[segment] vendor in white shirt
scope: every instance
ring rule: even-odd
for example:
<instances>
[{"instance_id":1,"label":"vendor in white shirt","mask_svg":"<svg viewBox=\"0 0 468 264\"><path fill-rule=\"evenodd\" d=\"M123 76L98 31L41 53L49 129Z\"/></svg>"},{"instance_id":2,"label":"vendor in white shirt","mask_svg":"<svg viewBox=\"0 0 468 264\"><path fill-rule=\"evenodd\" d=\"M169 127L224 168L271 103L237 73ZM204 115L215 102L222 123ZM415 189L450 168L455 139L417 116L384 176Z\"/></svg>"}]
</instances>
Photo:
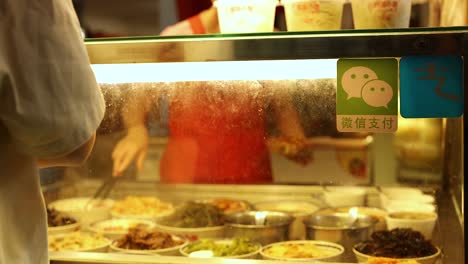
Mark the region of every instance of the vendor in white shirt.
<instances>
[{"instance_id":1,"label":"vendor in white shirt","mask_svg":"<svg viewBox=\"0 0 468 264\"><path fill-rule=\"evenodd\" d=\"M103 117L105 107L102 95L91 70L81 35L79 23L70 0L2 0L0 4L0 264L48 264L47 227L46 212L38 177L38 169L42 167L55 166L75 166L85 161L94 144L95 132Z\"/></svg>"}]
</instances>

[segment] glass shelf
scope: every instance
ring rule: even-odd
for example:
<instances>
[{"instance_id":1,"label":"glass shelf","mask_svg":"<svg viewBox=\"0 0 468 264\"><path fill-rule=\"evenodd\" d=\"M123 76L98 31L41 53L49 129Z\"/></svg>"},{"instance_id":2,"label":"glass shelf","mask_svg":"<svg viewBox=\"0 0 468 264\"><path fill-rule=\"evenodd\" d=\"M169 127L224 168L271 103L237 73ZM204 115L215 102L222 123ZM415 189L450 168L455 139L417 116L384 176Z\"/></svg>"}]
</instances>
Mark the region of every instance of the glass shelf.
<instances>
[{"instance_id":1,"label":"glass shelf","mask_svg":"<svg viewBox=\"0 0 468 264\"><path fill-rule=\"evenodd\" d=\"M131 38L120 38L86 39L85 41L92 64L130 63L227 61L303 59L319 59L361 57L398 57L412 55L434 55L453 54L464 55L468 38L468 27L450 27L448 28L421 28L378 30L352 30L305 32L284 32L245 34L227 34L180 36L154 36Z\"/></svg>"}]
</instances>

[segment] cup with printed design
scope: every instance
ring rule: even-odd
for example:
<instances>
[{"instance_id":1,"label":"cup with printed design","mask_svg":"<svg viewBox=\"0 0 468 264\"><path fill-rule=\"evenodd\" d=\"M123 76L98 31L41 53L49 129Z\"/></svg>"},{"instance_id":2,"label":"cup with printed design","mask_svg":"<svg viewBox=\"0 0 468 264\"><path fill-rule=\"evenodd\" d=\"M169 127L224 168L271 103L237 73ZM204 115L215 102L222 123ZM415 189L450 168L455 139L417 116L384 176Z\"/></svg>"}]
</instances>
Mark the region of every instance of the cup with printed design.
<instances>
[{"instance_id":1,"label":"cup with printed design","mask_svg":"<svg viewBox=\"0 0 468 264\"><path fill-rule=\"evenodd\" d=\"M218 0L214 3L217 9L219 24L221 33L241 33L264 32L274 32L274 23L276 7L279 1L275 0Z\"/></svg>"},{"instance_id":2,"label":"cup with printed design","mask_svg":"<svg viewBox=\"0 0 468 264\"><path fill-rule=\"evenodd\" d=\"M286 23L288 31L305 31L328 30L337 30L341 29L341 24L344 4L344 0L282 0L285 12Z\"/></svg>"},{"instance_id":3,"label":"cup with printed design","mask_svg":"<svg viewBox=\"0 0 468 264\"><path fill-rule=\"evenodd\" d=\"M377 29L400 28L409 28L412 2L413 1L403 0L351 0L352 9L354 25L355 29Z\"/></svg>"}]
</instances>

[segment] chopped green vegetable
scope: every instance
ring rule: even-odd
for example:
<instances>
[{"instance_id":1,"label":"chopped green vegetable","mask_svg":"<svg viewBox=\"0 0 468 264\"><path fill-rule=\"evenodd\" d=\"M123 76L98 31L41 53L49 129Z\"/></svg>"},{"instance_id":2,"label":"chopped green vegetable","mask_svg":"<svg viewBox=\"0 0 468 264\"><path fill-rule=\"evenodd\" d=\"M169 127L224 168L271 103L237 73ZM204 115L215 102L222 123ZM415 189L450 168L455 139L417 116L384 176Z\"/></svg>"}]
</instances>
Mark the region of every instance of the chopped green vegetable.
<instances>
[{"instance_id":1,"label":"chopped green vegetable","mask_svg":"<svg viewBox=\"0 0 468 264\"><path fill-rule=\"evenodd\" d=\"M207 227L216 226L220 226L224 224L224 216L222 212L215 206L210 204L191 202L188 202L179 207L178 207L174 213L165 219L162 223L169 226L187 228Z\"/></svg>"},{"instance_id":2,"label":"chopped green vegetable","mask_svg":"<svg viewBox=\"0 0 468 264\"><path fill-rule=\"evenodd\" d=\"M238 256L248 254L256 251L261 247L257 244L253 243L248 239L244 238L236 238L231 241L216 241L207 239L198 241L191 244L185 249L185 252L189 254L196 251L205 250L211 250L215 257L221 257Z\"/></svg>"}]
</instances>

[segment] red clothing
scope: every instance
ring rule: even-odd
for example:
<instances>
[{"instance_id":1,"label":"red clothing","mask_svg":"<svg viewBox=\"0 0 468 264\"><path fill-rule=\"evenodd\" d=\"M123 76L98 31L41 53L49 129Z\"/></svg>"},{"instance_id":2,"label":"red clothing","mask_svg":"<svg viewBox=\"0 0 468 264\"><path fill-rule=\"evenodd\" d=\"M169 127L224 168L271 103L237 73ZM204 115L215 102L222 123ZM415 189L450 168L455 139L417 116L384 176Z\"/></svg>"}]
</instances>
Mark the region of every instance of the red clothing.
<instances>
[{"instance_id":1,"label":"red clothing","mask_svg":"<svg viewBox=\"0 0 468 264\"><path fill-rule=\"evenodd\" d=\"M256 82L242 82L215 81L211 82L189 82L176 84L170 100L169 117L170 135L168 145L161 161L161 181L166 182L223 183L247 183L251 184L272 182L269 153L266 143L266 127L263 96L261 96L261 85Z\"/></svg>"},{"instance_id":2,"label":"red clothing","mask_svg":"<svg viewBox=\"0 0 468 264\"><path fill-rule=\"evenodd\" d=\"M200 15L195 15L186 20L179 22L174 25L166 27L160 34L161 36L170 35L189 35L204 34L207 32L206 31L201 20Z\"/></svg>"}]
</instances>

